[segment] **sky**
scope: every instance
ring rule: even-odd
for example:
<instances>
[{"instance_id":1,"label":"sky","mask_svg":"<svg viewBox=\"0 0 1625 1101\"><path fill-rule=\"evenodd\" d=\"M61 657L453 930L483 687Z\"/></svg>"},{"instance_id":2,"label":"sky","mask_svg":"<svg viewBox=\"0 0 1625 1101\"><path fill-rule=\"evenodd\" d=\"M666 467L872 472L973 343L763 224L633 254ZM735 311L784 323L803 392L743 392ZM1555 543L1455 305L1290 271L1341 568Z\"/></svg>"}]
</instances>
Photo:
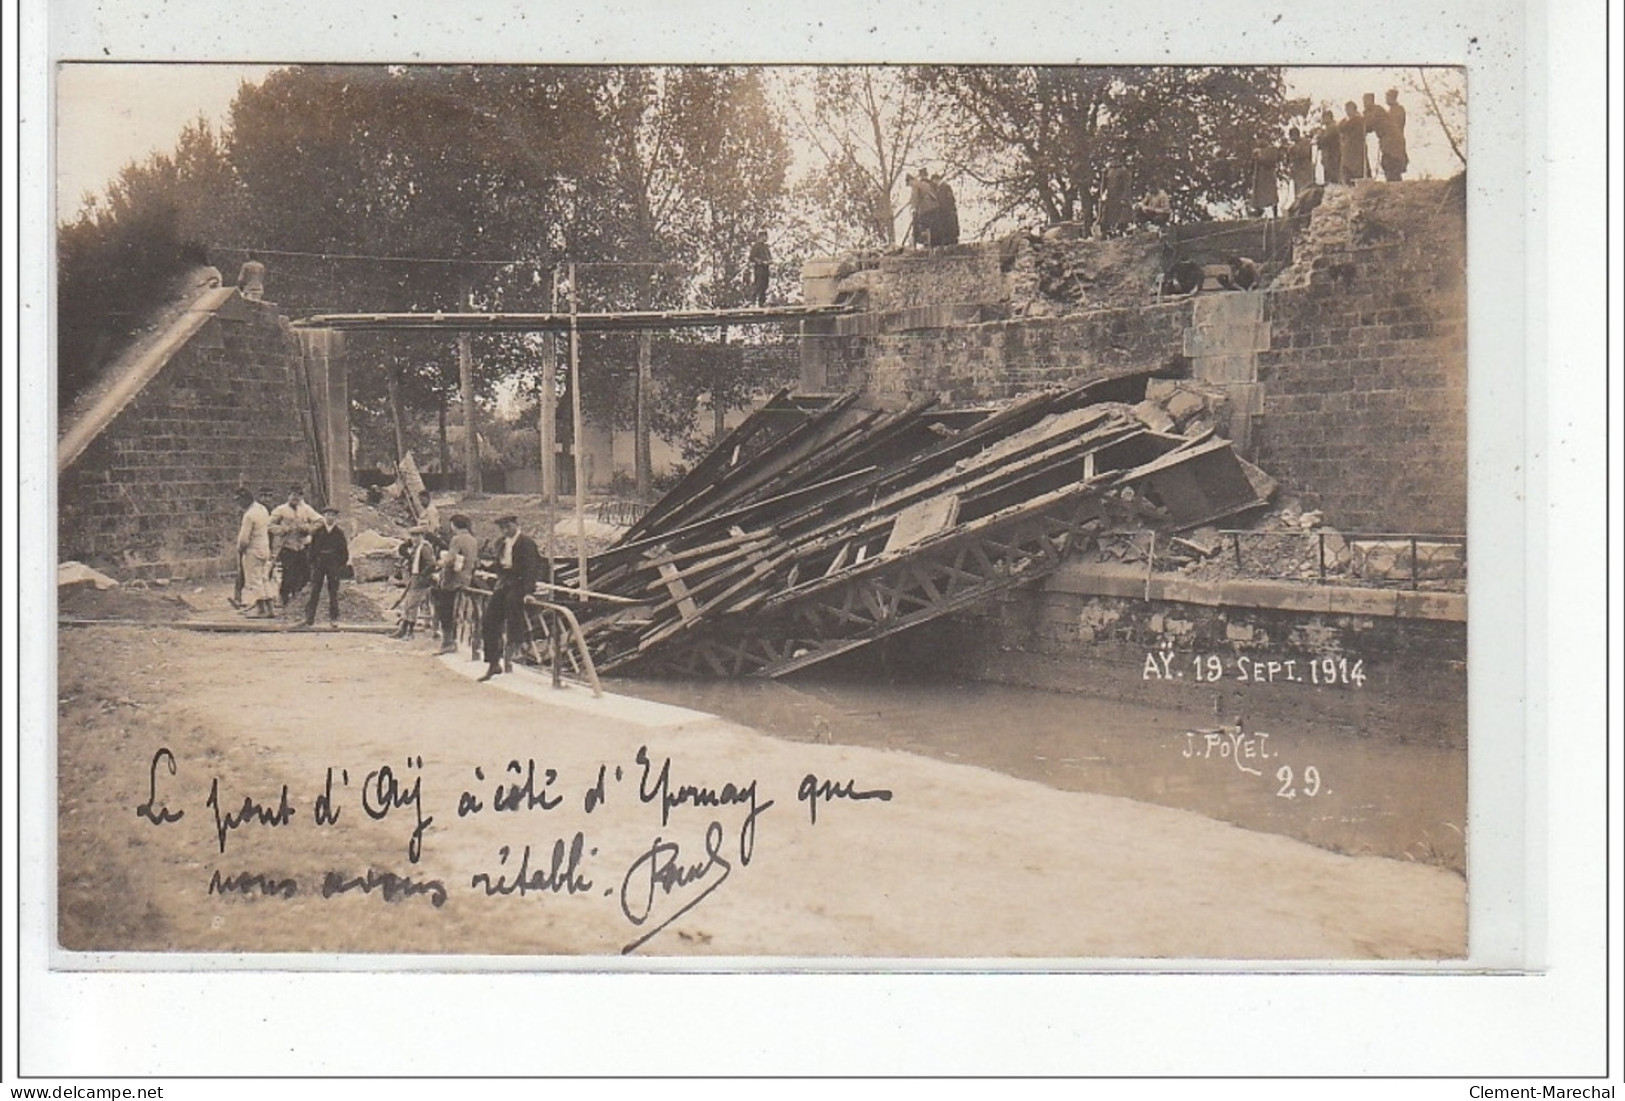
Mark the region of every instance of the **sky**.
<instances>
[{"instance_id":1,"label":"sky","mask_svg":"<svg viewBox=\"0 0 1625 1101\"><path fill-rule=\"evenodd\" d=\"M275 68L267 65L75 63L58 66L56 109L56 156L58 221L73 218L86 193L101 194L126 163L143 161L154 152L171 152L184 126L201 116L218 126L226 122L231 102L242 80L257 83ZM1286 70L1288 95L1329 102L1336 107L1370 90L1381 100L1388 87L1398 87L1409 112L1407 132L1412 178L1450 176L1458 166L1436 124L1428 116L1419 94L1410 91L1403 79L1409 70L1386 68L1290 68ZM1440 71L1440 78L1460 84L1459 70Z\"/></svg>"},{"instance_id":2,"label":"sky","mask_svg":"<svg viewBox=\"0 0 1625 1101\"><path fill-rule=\"evenodd\" d=\"M126 163L143 161L154 152L172 153L183 128L201 115L217 126L228 118L229 106L243 80L258 84L274 67L219 64L73 64L58 65L56 107L56 197L59 222L76 213L86 192L101 194Z\"/></svg>"}]
</instances>

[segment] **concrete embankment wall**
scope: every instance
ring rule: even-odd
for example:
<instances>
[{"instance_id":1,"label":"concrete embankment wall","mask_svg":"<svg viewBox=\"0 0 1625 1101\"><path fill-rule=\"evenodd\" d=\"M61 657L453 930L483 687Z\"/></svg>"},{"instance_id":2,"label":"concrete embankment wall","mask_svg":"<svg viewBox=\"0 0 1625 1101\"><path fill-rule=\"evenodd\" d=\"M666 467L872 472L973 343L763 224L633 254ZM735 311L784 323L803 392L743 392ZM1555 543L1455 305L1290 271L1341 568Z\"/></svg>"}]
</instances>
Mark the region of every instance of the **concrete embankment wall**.
<instances>
[{"instance_id":1,"label":"concrete embankment wall","mask_svg":"<svg viewBox=\"0 0 1625 1101\"><path fill-rule=\"evenodd\" d=\"M79 560L127 578L201 576L230 569L241 512L231 498L236 487L271 488L284 495L292 484L311 485L311 454L300 418L299 345L272 305L221 293L219 302L207 302L206 316L195 316L144 350L150 365L143 378L129 380L129 396L107 407L93 435L58 474L58 560Z\"/></svg>"},{"instance_id":2,"label":"concrete embankment wall","mask_svg":"<svg viewBox=\"0 0 1625 1101\"><path fill-rule=\"evenodd\" d=\"M973 678L1201 711L1221 722L1268 715L1273 723L1297 718L1347 727L1353 735L1454 747L1466 746L1466 601L1463 594L1346 588L1263 581L1195 582L1113 564L1073 564L1035 587L1010 593L1002 602L961 618L953 635L960 673Z\"/></svg>"}]
</instances>

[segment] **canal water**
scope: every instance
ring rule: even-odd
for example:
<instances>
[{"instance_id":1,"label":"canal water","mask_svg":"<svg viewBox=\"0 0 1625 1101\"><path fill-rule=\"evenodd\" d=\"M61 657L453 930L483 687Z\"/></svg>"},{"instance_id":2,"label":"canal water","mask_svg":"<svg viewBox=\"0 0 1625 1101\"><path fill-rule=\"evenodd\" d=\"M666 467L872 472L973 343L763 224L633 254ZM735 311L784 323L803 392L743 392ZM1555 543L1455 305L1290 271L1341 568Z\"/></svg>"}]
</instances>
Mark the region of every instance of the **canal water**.
<instances>
[{"instance_id":1,"label":"canal water","mask_svg":"<svg viewBox=\"0 0 1625 1101\"><path fill-rule=\"evenodd\" d=\"M1295 715L1273 722L1267 712L1251 714L1238 726L1235 717L997 684L945 680L809 679L619 682L615 690L706 711L784 740L856 745L907 752L1001 772L1063 790L1106 794L1193 811L1249 829L1277 833L1347 854L1373 854L1440 865L1465 873L1467 760L1465 749L1364 737L1344 726Z\"/></svg>"}]
</instances>

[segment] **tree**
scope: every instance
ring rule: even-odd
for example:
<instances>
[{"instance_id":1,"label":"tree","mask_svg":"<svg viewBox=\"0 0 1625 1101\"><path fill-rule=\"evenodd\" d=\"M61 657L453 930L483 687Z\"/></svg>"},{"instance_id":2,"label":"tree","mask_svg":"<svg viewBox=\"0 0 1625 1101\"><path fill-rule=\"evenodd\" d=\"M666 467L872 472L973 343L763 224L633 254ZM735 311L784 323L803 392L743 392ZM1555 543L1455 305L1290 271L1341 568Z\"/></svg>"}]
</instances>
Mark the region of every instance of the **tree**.
<instances>
[{"instance_id":1,"label":"tree","mask_svg":"<svg viewBox=\"0 0 1625 1101\"><path fill-rule=\"evenodd\" d=\"M912 79L940 97L945 139L956 151L951 163L985 189L996 204L994 219L1025 215L1092 226L1103 198L1105 169L1116 164L1131 169L1138 193L1164 187L1170 193L1176 217L1186 221L1210 218L1215 207L1240 200L1246 192L1251 151L1259 144L1280 144L1288 110L1279 68L1089 67L936 67L913 70Z\"/></svg>"},{"instance_id":2,"label":"tree","mask_svg":"<svg viewBox=\"0 0 1625 1101\"><path fill-rule=\"evenodd\" d=\"M270 268L268 297L293 317L325 312L549 309L552 271L566 260L578 263L582 310L742 302L749 241L781 219L788 146L757 69L697 67L315 66L280 68L259 84L240 87L224 139L202 126L184 135L174 154L128 170L107 199L62 235L66 300L85 302L105 293L80 255L114 255L134 242L169 265L191 234L215 248L228 281L247 249L262 253ZM411 444L413 412L445 409L458 390L451 336L354 334L348 344L352 394L380 456ZM496 334L474 338L483 401L501 386L538 386L541 356L532 337ZM589 370L584 379L589 408L618 420L631 398L623 370ZM713 373L715 392L738 399Z\"/></svg>"},{"instance_id":3,"label":"tree","mask_svg":"<svg viewBox=\"0 0 1625 1101\"><path fill-rule=\"evenodd\" d=\"M600 85L602 126L611 139L617 194L631 228L626 266L593 273L594 292L606 308L669 308L688 305L726 308L747 302L747 256L756 234L772 234L781 221L790 150L760 70L732 67L685 67L670 69L613 69ZM698 407L692 402L672 421L671 395L707 393L717 413L747 403L751 389L741 373L725 369L733 359L726 353L671 358L662 373L661 390L666 438L689 436ZM614 387L615 395L590 395L622 412L635 397L636 387L625 385L631 372L597 372L583 379L584 392L591 383Z\"/></svg>"},{"instance_id":4,"label":"tree","mask_svg":"<svg viewBox=\"0 0 1625 1101\"><path fill-rule=\"evenodd\" d=\"M133 338L151 314L183 290L179 283L194 268L209 262L205 242L218 239L240 210L236 179L221 141L207 121L201 118L183 129L174 155L154 154L144 162L124 165L102 200L91 196L72 223L58 227L58 395L60 407L65 408Z\"/></svg>"},{"instance_id":5,"label":"tree","mask_svg":"<svg viewBox=\"0 0 1625 1101\"><path fill-rule=\"evenodd\" d=\"M804 194L824 212L829 232L826 248L892 247L898 243L898 194L907 171L927 144L934 114L923 81L907 68L878 66L832 67L792 71L785 92L798 137L816 150L820 161L804 188Z\"/></svg>"},{"instance_id":6,"label":"tree","mask_svg":"<svg viewBox=\"0 0 1625 1101\"><path fill-rule=\"evenodd\" d=\"M247 237L257 243L274 242L277 280L308 310L430 310L545 308L542 274L566 254L596 253L610 226L603 182L607 164L596 126L592 71L561 68L475 67L431 68L323 66L284 70L240 94L232 109L232 154L250 199ZM407 422L410 408L445 409L458 384L450 337L352 340L351 367L360 399L381 394L395 424ZM533 351L520 339L508 337L480 341L479 388L488 395L500 379L535 371Z\"/></svg>"},{"instance_id":7,"label":"tree","mask_svg":"<svg viewBox=\"0 0 1625 1101\"><path fill-rule=\"evenodd\" d=\"M1423 97L1427 113L1441 130L1454 157L1465 168L1467 163L1465 150L1466 96L1462 71L1458 69L1417 67L1414 71L1405 75L1405 83L1412 91L1419 92Z\"/></svg>"}]
</instances>

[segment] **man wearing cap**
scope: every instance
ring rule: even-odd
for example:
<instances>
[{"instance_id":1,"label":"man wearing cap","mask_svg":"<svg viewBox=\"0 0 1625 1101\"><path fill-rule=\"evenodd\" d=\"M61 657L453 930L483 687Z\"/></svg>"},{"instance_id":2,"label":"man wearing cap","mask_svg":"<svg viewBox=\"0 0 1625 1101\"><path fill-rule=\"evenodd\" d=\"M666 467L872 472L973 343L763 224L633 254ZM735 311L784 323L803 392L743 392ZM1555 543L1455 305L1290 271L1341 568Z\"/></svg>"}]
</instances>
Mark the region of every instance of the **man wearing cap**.
<instances>
[{"instance_id":1,"label":"man wearing cap","mask_svg":"<svg viewBox=\"0 0 1625 1101\"><path fill-rule=\"evenodd\" d=\"M329 621L336 626L339 616L338 592L341 572L350 560L346 534L337 524L338 509L330 506L323 510L321 524L312 532L308 549L311 571L311 591L305 607L304 626L313 627L323 585L327 585L329 596Z\"/></svg>"},{"instance_id":2,"label":"man wearing cap","mask_svg":"<svg viewBox=\"0 0 1625 1101\"><path fill-rule=\"evenodd\" d=\"M434 584L440 544L437 536L425 525L420 523L409 530L410 539L401 549L405 561L406 589L402 599L401 619L392 637L399 639L409 639L414 636L417 617L421 607L430 597Z\"/></svg>"},{"instance_id":3,"label":"man wearing cap","mask_svg":"<svg viewBox=\"0 0 1625 1101\"><path fill-rule=\"evenodd\" d=\"M244 580L243 600L253 600L253 609L246 613L253 618L275 618L268 581L270 570L269 513L249 489L241 488L235 494L237 505L244 510L236 542L236 549Z\"/></svg>"},{"instance_id":4,"label":"man wearing cap","mask_svg":"<svg viewBox=\"0 0 1625 1101\"><path fill-rule=\"evenodd\" d=\"M459 593L472 583L479 552L478 544L472 532L472 523L465 514L453 514L449 521L453 533L449 548L441 555L441 569L433 595L442 641L439 653L451 653L456 651L456 606Z\"/></svg>"},{"instance_id":5,"label":"man wearing cap","mask_svg":"<svg viewBox=\"0 0 1625 1101\"><path fill-rule=\"evenodd\" d=\"M497 581L486 610L482 627L482 650L488 667L480 680L485 681L503 672L506 645L519 643L527 637L528 627L525 616L524 600L533 593L544 567L540 551L533 539L521 533L517 517L510 514L496 520L503 536L497 543Z\"/></svg>"}]
</instances>

